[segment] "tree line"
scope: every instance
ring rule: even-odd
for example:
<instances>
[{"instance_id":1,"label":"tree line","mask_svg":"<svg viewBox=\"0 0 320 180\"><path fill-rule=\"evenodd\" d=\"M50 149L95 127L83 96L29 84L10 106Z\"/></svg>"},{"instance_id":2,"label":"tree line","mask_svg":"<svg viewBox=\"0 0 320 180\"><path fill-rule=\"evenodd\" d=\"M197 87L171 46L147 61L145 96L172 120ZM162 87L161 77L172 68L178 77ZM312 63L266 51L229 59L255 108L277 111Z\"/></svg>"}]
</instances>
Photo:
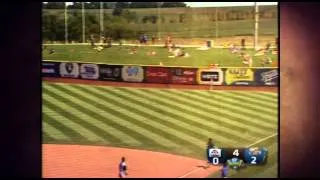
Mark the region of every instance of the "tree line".
<instances>
[{"instance_id":1,"label":"tree line","mask_svg":"<svg viewBox=\"0 0 320 180\"><path fill-rule=\"evenodd\" d=\"M171 14L170 16L162 15L160 20L157 15L142 15L127 8L130 4L126 2L118 2L113 5L113 9L111 14L103 14L104 24L104 32L101 33L107 37L111 37L115 40L124 39L136 39L142 32L132 27L131 24L142 25L147 23L156 24L160 21L162 23L184 23L196 20L191 18L197 18L199 15L193 16L192 14L184 13ZM63 41L65 38L65 31L64 18L63 14L57 15L54 10L45 10L42 15L42 24L43 40L48 41ZM215 18L215 13L204 15L209 21L213 22L217 19L218 21L239 20L252 20L254 16L254 11L238 10L220 10ZM82 16L81 11L70 11L68 14L68 39L71 41L75 41L82 42ZM85 20L85 32L87 39L90 34L100 35L100 23L96 13L86 13ZM277 18L277 13L276 8L270 8L260 11L260 18L265 19L273 19ZM50 5L64 5L64 2L49 2ZM95 2L91 3L86 3L86 5L91 5L100 6L99 2ZM72 5L76 7L82 7L81 2L77 2ZM147 3L137 2L134 4L149 4ZM109 6L108 1L104 4ZM100 8L94 7L95 10Z\"/></svg>"},{"instance_id":2,"label":"tree line","mask_svg":"<svg viewBox=\"0 0 320 180\"><path fill-rule=\"evenodd\" d=\"M103 8L108 9L112 9L117 6L117 7L126 8L170 8L183 7L187 7L187 5L183 2L134 2L103 2ZM43 8L46 9L64 9L65 7L65 2L49 2L47 3L43 3ZM87 9L99 9L100 7L100 2L85 2L83 6ZM74 2L74 4L72 5L68 5L68 9L81 9L82 7L82 2Z\"/></svg>"}]
</instances>

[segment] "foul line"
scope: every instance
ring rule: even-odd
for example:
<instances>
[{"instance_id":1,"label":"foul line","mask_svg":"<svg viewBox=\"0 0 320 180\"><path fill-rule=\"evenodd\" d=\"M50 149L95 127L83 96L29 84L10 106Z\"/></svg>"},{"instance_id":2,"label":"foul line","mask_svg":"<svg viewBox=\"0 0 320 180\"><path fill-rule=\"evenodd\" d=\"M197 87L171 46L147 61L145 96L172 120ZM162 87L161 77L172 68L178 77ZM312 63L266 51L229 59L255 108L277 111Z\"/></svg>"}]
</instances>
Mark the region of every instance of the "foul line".
<instances>
[{"instance_id":1,"label":"foul line","mask_svg":"<svg viewBox=\"0 0 320 180\"><path fill-rule=\"evenodd\" d=\"M247 146L248 147L250 147L259 143L263 141L268 139L277 135L277 133L275 133L271 135L257 141Z\"/></svg>"},{"instance_id":2,"label":"foul line","mask_svg":"<svg viewBox=\"0 0 320 180\"><path fill-rule=\"evenodd\" d=\"M277 133L275 133L271 135L257 141L247 146L248 147L250 147L259 143L268 139L277 135ZM179 178L183 178L195 172L200 170L202 167L198 167L194 169L181 176L177 177Z\"/></svg>"},{"instance_id":3,"label":"foul line","mask_svg":"<svg viewBox=\"0 0 320 180\"><path fill-rule=\"evenodd\" d=\"M179 178L183 178L193 173L194 172L195 172L201 169L201 167L198 167L194 169L183 175L178 177Z\"/></svg>"}]
</instances>

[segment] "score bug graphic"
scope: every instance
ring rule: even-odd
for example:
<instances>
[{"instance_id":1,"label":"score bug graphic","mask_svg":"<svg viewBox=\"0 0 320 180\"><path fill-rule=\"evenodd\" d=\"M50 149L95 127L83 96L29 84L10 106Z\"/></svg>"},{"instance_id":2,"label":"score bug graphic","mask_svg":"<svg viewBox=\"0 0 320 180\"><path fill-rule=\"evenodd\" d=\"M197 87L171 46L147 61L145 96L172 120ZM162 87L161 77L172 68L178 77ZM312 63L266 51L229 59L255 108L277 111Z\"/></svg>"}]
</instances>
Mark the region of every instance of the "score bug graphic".
<instances>
[{"instance_id":1,"label":"score bug graphic","mask_svg":"<svg viewBox=\"0 0 320 180\"><path fill-rule=\"evenodd\" d=\"M252 148L214 148L208 149L208 157L209 162L215 165L227 163L229 167L234 167L232 168L238 169L245 166L246 164L251 165L261 165L266 163L268 158L268 150L265 148L261 148L256 147Z\"/></svg>"}]
</instances>

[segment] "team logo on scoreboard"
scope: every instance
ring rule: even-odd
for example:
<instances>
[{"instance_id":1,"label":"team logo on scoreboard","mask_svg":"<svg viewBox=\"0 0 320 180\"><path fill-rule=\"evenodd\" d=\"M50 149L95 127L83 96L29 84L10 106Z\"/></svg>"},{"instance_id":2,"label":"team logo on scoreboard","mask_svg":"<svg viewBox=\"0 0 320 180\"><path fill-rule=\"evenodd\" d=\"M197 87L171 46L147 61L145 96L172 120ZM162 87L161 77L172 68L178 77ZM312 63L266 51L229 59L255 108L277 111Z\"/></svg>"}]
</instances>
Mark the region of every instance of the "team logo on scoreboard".
<instances>
[{"instance_id":1,"label":"team logo on scoreboard","mask_svg":"<svg viewBox=\"0 0 320 180\"><path fill-rule=\"evenodd\" d=\"M209 149L209 157L221 157L221 149L211 148L213 149Z\"/></svg>"},{"instance_id":2,"label":"team logo on scoreboard","mask_svg":"<svg viewBox=\"0 0 320 180\"><path fill-rule=\"evenodd\" d=\"M243 160L236 157L232 158L228 160L227 161L227 165L232 168L235 169L239 169L244 166L244 164Z\"/></svg>"},{"instance_id":3,"label":"team logo on scoreboard","mask_svg":"<svg viewBox=\"0 0 320 180\"><path fill-rule=\"evenodd\" d=\"M252 148L247 148L244 152L244 160L249 164L256 165L261 164L265 164L267 160L268 154L268 150L266 148L262 148L254 147Z\"/></svg>"}]
</instances>

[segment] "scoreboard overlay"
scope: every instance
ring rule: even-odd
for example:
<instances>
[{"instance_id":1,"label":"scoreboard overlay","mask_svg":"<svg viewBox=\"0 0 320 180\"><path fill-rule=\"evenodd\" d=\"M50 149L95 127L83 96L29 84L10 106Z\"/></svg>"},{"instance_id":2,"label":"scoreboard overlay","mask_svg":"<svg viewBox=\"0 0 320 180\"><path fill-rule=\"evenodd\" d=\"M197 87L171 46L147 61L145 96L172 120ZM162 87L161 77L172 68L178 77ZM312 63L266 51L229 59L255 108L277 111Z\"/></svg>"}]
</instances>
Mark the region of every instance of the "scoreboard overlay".
<instances>
[{"instance_id":1,"label":"scoreboard overlay","mask_svg":"<svg viewBox=\"0 0 320 180\"><path fill-rule=\"evenodd\" d=\"M240 168L246 165L263 165L267 162L268 156L268 151L266 148L262 147L240 148L219 148L216 147L208 149L208 161L213 164L216 165L222 164L226 164L231 167L236 168L234 169Z\"/></svg>"}]
</instances>

